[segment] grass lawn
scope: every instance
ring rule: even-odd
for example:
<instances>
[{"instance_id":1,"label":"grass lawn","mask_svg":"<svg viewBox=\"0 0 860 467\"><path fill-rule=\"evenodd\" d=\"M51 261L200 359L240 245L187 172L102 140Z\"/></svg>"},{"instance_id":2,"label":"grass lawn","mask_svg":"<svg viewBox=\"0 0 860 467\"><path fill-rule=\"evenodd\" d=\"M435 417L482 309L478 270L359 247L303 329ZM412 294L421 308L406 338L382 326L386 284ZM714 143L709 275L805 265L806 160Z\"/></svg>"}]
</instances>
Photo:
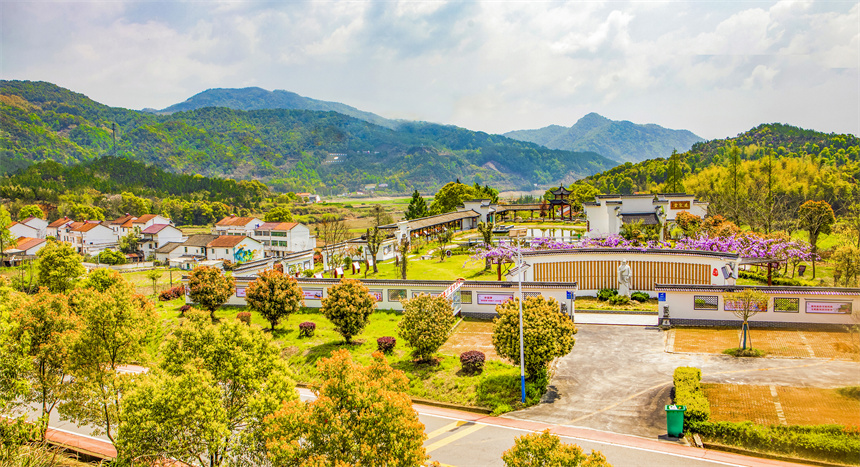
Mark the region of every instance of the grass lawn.
<instances>
[{"instance_id":1,"label":"grass lawn","mask_svg":"<svg viewBox=\"0 0 860 467\"><path fill-rule=\"evenodd\" d=\"M632 302L626 305L613 305L606 301L601 301L594 297L577 297L575 304L577 310L606 310L629 311L646 311L658 313L658 299L650 299L646 302L636 304Z\"/></svg>"},{"instance_id":2,"label":"grass lawn","mask_svg":"<svg viewBox=\"0 0 860 467\"><path fill-rule=\"evenodd\" d=\"M448 280L453 281L461 277L468 280L497 280L496 270L485 271L483 261L473 261L469 255L453 255L440 263L438 256L425 260L417 256L408 258L407 278L417 280ZM400 275L393 260L378 263L379 272L374 274L371 268L366 277L370 279L399 279ZM345 278L365 279L364 271L353 275L350 270L345 270Z\"/></svg>"},{"instance_id":3,"label":"grass lawn","mask_svg":"<svg viewBox=\"0 0 860 467\"><path fill-rule=\"evenodd\" d=\"M278 325L272 335L282 348L282 356L288 363L297 381L312 384L319 380L315 363L338 349L348 349L356 361L367 364L371 361L371 354L377 350L377 337L394 336L398 342L393 352L386 356L392 367L403 371L410 380L409 394L414 397L475 407L483 407L502 413L520 408L519 368L503 361L492 353L486 363L483 373L476 375L463 374L460 367L458 342L474 341L476 345L465 350L485 350L489 336L485 331L483 338L475 339L467 334L474 330L470 323L460 323L450 341L452 345L437 353L438 363L433 365L413 362L410 350L398 336L397 325L401 317L400 313L388 310L378 310L370 318L368 325L361 334L353 338L354 342L347 345L335 328L318 310L306 308ZM178 310L183 303L181 298L173 301L156 303L156 310L161 320L161 332L164 336L181 319ZM238 312L250 310L243 307L220 308L215 315L222 320L234 320ZM309 321L316 323L315 335L309 338L299 338L299 323ZM251 325L260 327L269 332L270 325L257 312L252 312ZM527 405L536 404L542 395L531 389ZM487 330L486 322L474 322L483 331ZM157 351L157 344L150 351L154 357Z\"/></svg>"},{"instance_id":4,"label":"grass lawn","mask_svg":"<svg viewBox=\"0 0 860 467\"><path fill-rule=\"evenodd\" d=\"M764 425L810 425L833 424L848 426L860 426L860 399L848 395L844 390L807 387L765 386L728 384L703 384L702 388L710 404L711 410L711 421L743 422L748 421ZM778 401L783 411L783 419L781 420L776 407Z\"/></svg>"},{"instance_id":5,"label":"grass lawn","mask_svg":"<svg viewBox=\"0 0 860 467\"><path fill-rule=\"evenodd\" d=\"M751 329L750 334L753 348L762 350L769 356L804 358L829 358L841 360L860 361L860 353L856 340L849 332L835 331L821 331L778 329ZM735 328L674 328L674 351L719 354L726 349L738 347L740 327Z\"/></svg>"}]
</instances>

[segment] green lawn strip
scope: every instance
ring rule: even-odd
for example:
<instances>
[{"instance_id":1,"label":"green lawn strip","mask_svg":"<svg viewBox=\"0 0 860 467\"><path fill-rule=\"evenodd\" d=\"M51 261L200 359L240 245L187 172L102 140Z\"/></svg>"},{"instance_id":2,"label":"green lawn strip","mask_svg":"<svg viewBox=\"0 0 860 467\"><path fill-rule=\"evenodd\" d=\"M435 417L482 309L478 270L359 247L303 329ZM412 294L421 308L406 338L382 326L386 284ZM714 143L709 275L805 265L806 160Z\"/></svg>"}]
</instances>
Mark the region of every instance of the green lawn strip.
<instances>
[{"instance_id":1,"label":"green lawn strip","mask_svg":"<svg viewBox=\"0 0 860 467\"><path fill-rule=\"evenodd\" d=\"M418 280L449 280L453 281L461 277L468 280L497 280L497 273L493 270L485 271L483 261L473 261L469 255L453 255L440 263L438 254L430 259L424 260L417 257L408 259L407 279ZM371 279L400 279L400 274L393 260L378 263L379 273L372 273L372 266L365 278ZM365 279L364 271L353 275L349 269L344 272L346 278Z\"/></svg>"},{"instance_id":2,"label":"green lawn strip","mask_svg":"<svg viewBox=\"0 0 860 467\"><path fill-rule=\"evenodd\" d=\"M278 325L273 334L274 338L281 343L283 357L288 363L297 381L312 384L319 382L316 364L321 358L327 357L335 350L348 349L358 363L370 364L372 352L377 351L377 337L390 336L397 338L397 344L393 352L385 356L392 367L403 371L410 381L409 393L412 397L475 407L485 407L501 413L520 408L519 369L511 365L494 361L487 361L482 375L464 375L460 368L459 355L438 354L439 362L434 365L414 363L409 349L397 335L397 325L401 316L399 312L381 310L374 313L364 331L354 338L355 343L347 345L331 323L317 310L305 309L300 313L294 314ZM299 323L306 321L314 322L317 326L312 338L299 338ZM236 307L218 309L216 316L221 319L236 319L237 312L250 310ZM252 312L251 324L268 329L269 325L258 313ZM528 406L539 402L540 395L529 398Z\"/></svg>"},{"instance_id":3,"label":"green lawn strip","mask_svg":"<svg viewBox=\"0 0 860 467\"><path fill-rule=\"evenodd\" d=\"M577 310L599 310L622 311L641 311L658 312L658 300L654 299L650 299L646 302L638 304L618 305L613 305L606 301L601 301L594 297L577 297L575 304Z\"/></svg>"}]
</instances>

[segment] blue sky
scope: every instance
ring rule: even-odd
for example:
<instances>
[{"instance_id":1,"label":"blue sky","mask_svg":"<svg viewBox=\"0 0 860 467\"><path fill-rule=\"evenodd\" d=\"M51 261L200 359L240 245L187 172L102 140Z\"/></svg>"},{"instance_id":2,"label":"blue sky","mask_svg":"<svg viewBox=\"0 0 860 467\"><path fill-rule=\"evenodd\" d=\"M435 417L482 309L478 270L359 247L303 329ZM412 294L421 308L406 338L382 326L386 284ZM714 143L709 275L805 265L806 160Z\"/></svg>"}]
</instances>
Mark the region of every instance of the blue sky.
<instances>
[{"instance_id":1,"label":"blue sky","mask_svg":"<svg viewBox=\"0 0 860 467\"><path fill-rule=\"evenodd\" d=\"M0 13L0 78L50 81L108 105L135 109L168 107L206 89L257 86L270 90L283 89L313 98L340 102L387 117L432 121L495 133L555 124L569 126L591 111L609 118L688 129L707 139L733 136L761 123L782 122L827 132L860 134L860 1L537 2L533 1L454 2L407 1L364 2L298 1L285 2L125 1L1 1Z\"/></svg>"}]
</instances>

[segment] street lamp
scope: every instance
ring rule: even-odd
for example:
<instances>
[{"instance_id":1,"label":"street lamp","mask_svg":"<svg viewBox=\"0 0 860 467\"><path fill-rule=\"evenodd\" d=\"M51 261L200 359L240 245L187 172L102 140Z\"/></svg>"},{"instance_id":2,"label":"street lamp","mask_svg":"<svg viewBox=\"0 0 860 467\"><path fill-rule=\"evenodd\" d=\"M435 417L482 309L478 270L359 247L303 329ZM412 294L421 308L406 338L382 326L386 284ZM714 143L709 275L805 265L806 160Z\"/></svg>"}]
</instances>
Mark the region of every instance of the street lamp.
<instances>
[{"instance_id":1,"label":"street lamp","mask_svg":"<svg viewBox=\"0 0 860 467\"><path fill-rule=\"evenodd\" d=\"M521 384L521 402L526 403L526 397L524 362L523 318L523 303L522 280L523 272L527 270L531 265L522 261L521 248L517 247L517 265L512 271L507 274L509 276L515 273L518 278L519 300L519 334L520 356Z\"/></svg>"}]
</instances>

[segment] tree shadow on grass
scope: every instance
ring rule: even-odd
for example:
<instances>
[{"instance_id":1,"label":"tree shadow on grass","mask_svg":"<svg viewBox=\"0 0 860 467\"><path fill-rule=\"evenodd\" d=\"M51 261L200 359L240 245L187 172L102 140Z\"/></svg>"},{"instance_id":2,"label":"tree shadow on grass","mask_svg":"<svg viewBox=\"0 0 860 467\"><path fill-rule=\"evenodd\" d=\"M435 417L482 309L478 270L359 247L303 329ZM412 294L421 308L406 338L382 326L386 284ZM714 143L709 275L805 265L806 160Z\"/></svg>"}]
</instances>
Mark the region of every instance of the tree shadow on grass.
<instances>
[{"instance_id":1,"label":"tree shadow on grass","mask_svg":"<svg viewBox=\"0 0 860 467\"><path fill-rule=\"evenodd\" d=\"M391 364L392 368L402 371L407 374L421 380L426 380L431 378L444 370L438 359L434 359L428 362L420 362L410 359L397 361Z\"/></svg>"}]
</instances>

